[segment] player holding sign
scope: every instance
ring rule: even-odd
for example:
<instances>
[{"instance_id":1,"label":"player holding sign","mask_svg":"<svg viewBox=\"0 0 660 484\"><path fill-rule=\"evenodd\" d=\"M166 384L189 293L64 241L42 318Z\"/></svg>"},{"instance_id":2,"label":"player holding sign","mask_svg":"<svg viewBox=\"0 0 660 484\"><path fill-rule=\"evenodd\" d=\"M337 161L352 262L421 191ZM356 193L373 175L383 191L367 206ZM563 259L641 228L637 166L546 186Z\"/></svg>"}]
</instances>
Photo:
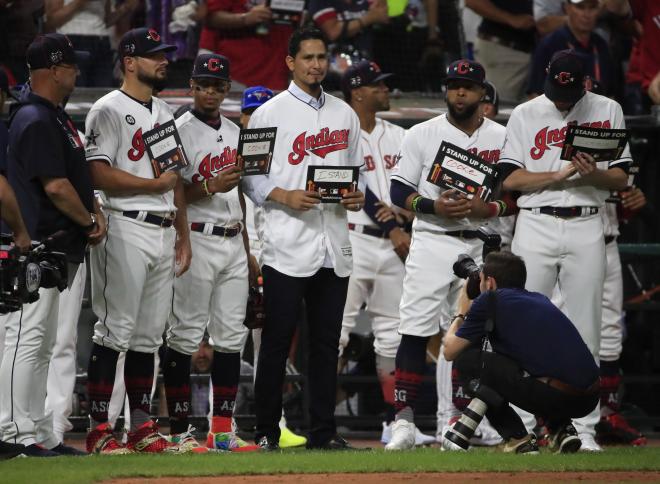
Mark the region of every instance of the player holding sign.
<instances>
[{"instance_id":1,"label":"player holding sign","mask_svg":"<svg viewBox=\"0 0 660 484\"><path fill-rule=\"evenodd\" d=\"M479 63L461 59L450 65L446 80L448 113L412 127L405 136L401 149L399 163L392 176L391 197L394 204L416 213L412 242L407 260L400 309L401 324L399 328L402 338L396 357L395 407L397 411L391 442L386 446L386 450L400 450L412 448L415 442L414 410L418 391L424 370L427 340L443 327L449 327L451 311L462 283L452 272L451 266L460 253L467 253L477 261L481 261L482 243L477 237L476 229L488 218L503 214L504 203L487 202L476 196L471 199L456 189L445 189L427 180L443 140L493 163L497 161L504 142L505 129L496 123L480 116L480 102L485 93L484 86L485 71Z\"/></svg>"},{"instance_id":2,"label":"player holding sign","mask_svg":"<svg viewBox=\"0 0 660 484\"><path fill-rule=\"evenodd\" d=\"M591 155L578 153L569 161L560 158L568 123L584 127L625 129L622 108L613 100L584 90L584 67L581 59L573 51L559 51L551 59L545 84L545 94L515 108L507 126L507 141L500 165L508 175L503 182L505 188L524 192L518 200L520 209L511 251L524 258L528 271L526 288L550 297L557 282L565 303L563 310L576 327L597 361L599 356L601 325L601 308L606 261L603 222L598 212L603 209L610 189L621 190L627 186L627 165L632 161L627 147L620 159L596 163ZM574 422L582 443L581 450L592 451L601 450L594 440L594 427L600 417L597 407L591 414Z\"/></svg>"}]
</instances>

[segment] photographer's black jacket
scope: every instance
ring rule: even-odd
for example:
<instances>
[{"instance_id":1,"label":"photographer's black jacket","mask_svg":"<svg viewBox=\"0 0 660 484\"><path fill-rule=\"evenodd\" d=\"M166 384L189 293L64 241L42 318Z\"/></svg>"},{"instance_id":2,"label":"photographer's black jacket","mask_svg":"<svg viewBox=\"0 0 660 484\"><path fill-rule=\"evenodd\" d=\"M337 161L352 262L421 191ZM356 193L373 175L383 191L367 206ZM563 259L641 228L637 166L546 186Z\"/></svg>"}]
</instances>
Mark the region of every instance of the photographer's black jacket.
<instances>
[{"instance_id":1,"label":"photographer's black jacket","mask_svg":"<svg viewBox=\"0 0 660 484\"><path fill-rule=\"evenodd\" d=\"M505 288L496 290L496 312L495 327L489 338L494 352L504 355L515 361L533 377L552 377L577 388L588 389L599 377L599 370L593 356L573 324L547 297L539 293L518 289ZM489 293L482 293L473 303L462 326L456 331L456 336L480 344L485 333L484 326L490 314Z\"/></svg>"},{"instance_id":2,"label":"photographer's black jacket","mask_svg":"<svg viewBox=\"0 0 660 484\"><path fill-rule=\"evenodd\" d=\"M55 106L47 100L29 91L22 99L10 120L7 159L6 173L10 184L14 190L30 236L35 240L41 240L61 230L66 231L66 236L58 240L53 248L65 252L69 261L78 263L83 261L87 238L81 227L57 209L45 192L40 177L55 178L67 178L90 213L94 211L93 192L89 170L85 159L84 144L69 116L59 107Z\"/></svg>"}]
</instances>

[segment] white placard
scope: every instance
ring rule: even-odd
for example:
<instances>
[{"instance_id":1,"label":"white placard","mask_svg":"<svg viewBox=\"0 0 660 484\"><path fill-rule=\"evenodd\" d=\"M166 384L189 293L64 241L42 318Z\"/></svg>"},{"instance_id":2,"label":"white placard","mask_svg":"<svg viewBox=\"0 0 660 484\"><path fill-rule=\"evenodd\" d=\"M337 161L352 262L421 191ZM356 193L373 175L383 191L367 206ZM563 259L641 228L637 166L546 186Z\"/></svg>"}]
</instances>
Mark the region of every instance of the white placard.
<instances>
[{"instance_id":1,"label":"white placard","mask_svg":"<svg viewBox=\"0 0 660 484\"><path fill-rule=\"evenodd\" d=\"M340 169L330 169L316 168L314 174L314 181L317 182L348 183L351 183L353 180L353 171L349 169L344 170Z\"/></svg>"},{"instance_id":2,"label":"white placard","mask_svg":"<svg viewBox=\"0 0 660 484\"><path fill-rule=\"evenodd\" d=\"M176 148L176 141L174 136L169 136L164 139L156 143L151 146L151 150L154 157L157 158L166 153Z\"/></svg>"},{"instance_id":3,"label":"white placard","mask_svg":"<svg viewBox=\"0 0 660 484\"><path fill-rule=\"evenodd\" d=\"M462 162L446 156L442 163L442 167L450 170L474 182L479 185L482 185L485 179L485 175L480 171Z\"/></svg>"},{"instance_id":4,"label":"white placard","mask_svg":"<svg viewBox=\"0 0 660 484\"><path fill-rule=\"evenodd\" d=\"M270 149L271 141L265 141L263 142L257 142L245 143L243 146L243 156L268 154Z\"/></svg>"}]
</instances>

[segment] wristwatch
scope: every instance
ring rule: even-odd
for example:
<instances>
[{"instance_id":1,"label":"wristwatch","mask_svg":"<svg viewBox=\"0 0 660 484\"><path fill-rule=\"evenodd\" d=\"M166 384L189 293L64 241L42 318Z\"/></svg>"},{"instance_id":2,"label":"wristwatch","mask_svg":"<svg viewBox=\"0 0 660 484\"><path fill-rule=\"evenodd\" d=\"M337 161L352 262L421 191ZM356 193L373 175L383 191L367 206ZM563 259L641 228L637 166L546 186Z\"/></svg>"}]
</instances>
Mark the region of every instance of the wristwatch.
<instances>
[{"instance_id":1,"label":"wristwatch","mask_svg":"<svg viewBox=\"0 0 660 484\"><path fill-rule=\"evenodd\" d=\"M90 213L91 220L92 220L91 224L88 225L83 227L82 228L84 232L89 233L91 232L98 226L96 214L92 213Z\"/></svg>"}]
</instances>

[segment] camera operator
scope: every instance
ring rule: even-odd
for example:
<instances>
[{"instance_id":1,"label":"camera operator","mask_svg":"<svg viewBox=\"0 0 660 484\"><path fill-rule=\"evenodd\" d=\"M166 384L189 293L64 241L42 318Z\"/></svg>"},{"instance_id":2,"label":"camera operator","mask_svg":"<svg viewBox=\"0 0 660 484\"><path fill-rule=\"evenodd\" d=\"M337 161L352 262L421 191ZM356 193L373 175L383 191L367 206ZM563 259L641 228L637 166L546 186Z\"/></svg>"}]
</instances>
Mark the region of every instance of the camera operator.
<instances>
[{"instance_id":1,"label":"camera operator","mask_svg":"<svg viewBox=\"0 0 660 484\"><path fill-rule=\"evenodd\" d=\"M69 281L73 280L78 264L83 261L87 243L97 244L105 235L105 223L99 209L95 204L89 171L85 159L84 146L71 120L61 107L64 101L73 91L78 71L76 53L67 37L60 34L47 34L36 38L30 45L26 53L32 88L21 100L10 121L7 168L9 182L14 190L30 236L36 240L45 240L53 234L59 233L48 249L64 252L68 263ZM53 434L52 415L45 413L46 382L50 358L57 331L59 298L58 287L39 289L39 299L31 304L24 304L20 311L12 312L8 318L4 354L0 371L0 439L7 442L25 444L24 455L43 457L81 454L78 450L64 445Z\"/></svg>"},{"instance_id":2,"label":"camera operator","mask_svg":"<svg viewBox=\"0 0 660 484\"><path fill-rule=\"evenodd\" d=\"M569 453L579 450L581 442L569 419L586 415L595 408L599 398L599 370L591 353L571 321L541 293L525 291L526 269L523 259L507 251L489 253L480 274L480 295L472 302L468 297L469 278L465 285L458 302L458 311L445 337L445 359L453 361L460 378L471 391L471 396L488 400L486 416L505 441L503 451L521 453L533 453L538 451L536 436L528 434L520 418L509 403L544 418L551 433L550 448L556 452ZM480 347L486 335L493 352L482 352ZM457 423L453 430L460 432L466 428ZM488 332L489 319L493 322L492 331ZM489 398L486 393L495 394L498 398ZM464 423L467 411L459 422ZM475 378L480 382L475 388Z\"/></svg>"}]
</instances>

